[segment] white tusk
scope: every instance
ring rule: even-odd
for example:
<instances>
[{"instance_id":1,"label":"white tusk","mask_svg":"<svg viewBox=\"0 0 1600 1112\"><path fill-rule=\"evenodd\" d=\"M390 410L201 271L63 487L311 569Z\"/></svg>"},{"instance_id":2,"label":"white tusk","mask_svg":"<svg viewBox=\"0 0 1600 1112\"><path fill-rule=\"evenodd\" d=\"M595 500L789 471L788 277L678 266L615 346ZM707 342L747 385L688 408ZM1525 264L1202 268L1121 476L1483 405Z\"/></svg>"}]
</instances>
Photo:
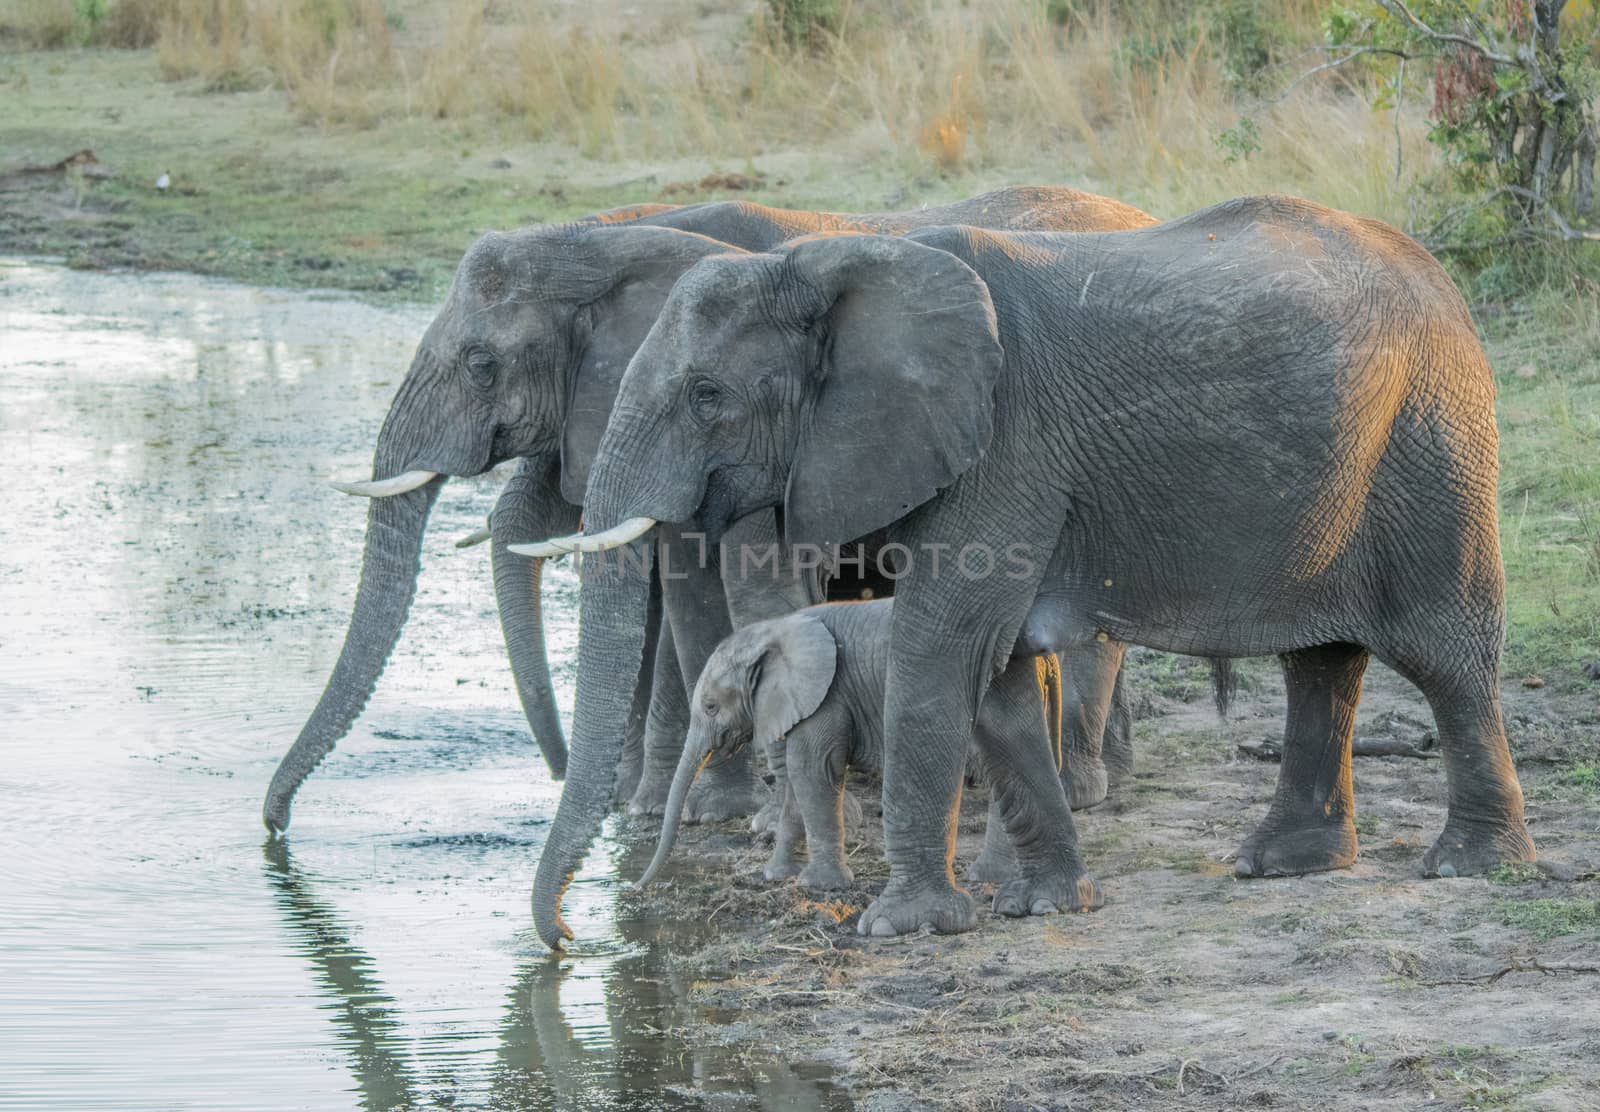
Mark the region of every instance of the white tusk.
<instances>
[{"instance_id":1,"label":"white tusk","mask_svg":"<svg viewBox=\"0 0 1600 1112\"><path fill-rule=\"evenodd\" d=\"M492 534L488 526L478 529L455 542L454 547L460 549L476 546L490 539Z\"/></svg>"},{"instance_id":2,"label":"white tusk","mask_svg":"<svg viewBox=\"0 0 1600 1112\"><path fill-rule=\"evenodd\" d=\"M536 543L509 545L508 551L521 555L539 558L556 558L574 552L599 552L623 546L635 540L657 524L655 519L648 517L633 517L610 529L593 535L580 533Z\"/></svg>"},{"instance_id":3,"label":"white tusk","mask_svg":"<svg viewBox=\"0 0 1600 1112\"><path fill-rule=\"evenodd\" d=\"M414 470L387 479L367 481L347 482L332 481L331 485L337 490L350 495L379 498L404 494L419 488L439 476L437 472L424 470Z\"/></svg>"}]
</instances>

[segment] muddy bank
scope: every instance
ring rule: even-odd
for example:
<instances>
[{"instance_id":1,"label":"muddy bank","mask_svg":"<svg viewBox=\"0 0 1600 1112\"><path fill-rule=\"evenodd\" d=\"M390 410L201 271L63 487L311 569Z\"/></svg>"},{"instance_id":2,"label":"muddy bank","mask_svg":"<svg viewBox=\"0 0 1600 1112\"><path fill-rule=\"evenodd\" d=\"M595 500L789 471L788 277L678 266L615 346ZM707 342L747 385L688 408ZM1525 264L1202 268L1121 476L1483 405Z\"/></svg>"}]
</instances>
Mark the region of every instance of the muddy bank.
<instances>
[{"instance_id":1,"label":"muddy bank","mask_svg":"<svg viewBox=\"0 0 1600 1112\"><path fill-rule=\"evenodd\" d=\"M823 897L761 880L765 851L732 824L687 829L671 883L624 900L716 926L713 937L679 962L686 971L729 978L697 987L698 998L736 1012L779 1052L832 1061L859 1107L870 1109L1238 1108L1592 1107L1600 1065L1600 788L1586 771L1600 752L1600 710L1592 699L1507 687L1511 739L1547 871L1511 868L1486 879L1422 880L1419 858L1443 824L1444 778L1437 759L1360 758L1355 777L1362 856L1351 871L1299 878L1235 882L1228 856L1266 810L1278 765L1240 756L1235 745L1281 733L1282 691L1274 670L1248 665L1249 690L1225 726L1214 719L1200 669L1150 653L1134 658L1142 699L1137 776L1106 804L1078 816L1087 856L1106 893L1106 907L1092 915L1016 920L987 916L973 934L865 941L854 934L854 920L885 879L880 832L870 821L849 842L857 888ZM1408 684L1373 666L1357 734L1416 741L1431 729L1426 707ZM982 800L966 800L958 860L970 861L981 845Z\"/></svg>"}]
</instances>

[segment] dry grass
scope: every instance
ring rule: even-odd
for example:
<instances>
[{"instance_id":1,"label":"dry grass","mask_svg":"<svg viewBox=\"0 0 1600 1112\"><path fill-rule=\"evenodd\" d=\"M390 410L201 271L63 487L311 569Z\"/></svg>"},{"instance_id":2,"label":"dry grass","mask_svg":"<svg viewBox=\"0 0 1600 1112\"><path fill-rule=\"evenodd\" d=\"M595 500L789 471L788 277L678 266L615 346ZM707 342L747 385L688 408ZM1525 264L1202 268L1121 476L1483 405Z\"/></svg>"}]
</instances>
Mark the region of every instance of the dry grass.
<instances>
[{"instance_id":1,"label":"dry grass","mask_svg":"<svg viewBox=\"0 0 1600 1112\"><path fill-rule=\"evenodd\" d=\"M80 40L81 28L74 0L0 0L0 44L14 42L46 49L57 49L74 45Z\"/></svg>"},{"instance_id":2,"label":"dry grass","mask_svg":"<svg viewBox=\"0 0 1600 1112\"><path fill-rule=\"evenodd\" d=\"M300 118L323 127L367 126L402 117L443 118L560 142L598 160L676 159L749 160L781 150L804 150L910 173L977 173L1004 168L1010 176L1061 179L1068 165L1117 195L1169 215L1244 191L1309 191L1328 203L1405 223L1408 188L1438 164L1425 141L1420 94L1396 134L1390 114L1370 109L1378 78L1358 71L1312 79L1271 104L1263 97L1315 62L1324 0L1258 6L1223 0L1188 6L1157 0L1133 5L1047 0L978 5L955 0L888 0L832 4L830 22L798 44L780 31L773 7L757 0L671 0L646 6L610 0L509 5L472 0L437 6L386 0L111 0L92 28L84 27L85 0L0 0L0 32L43 47L92 40L128 45L155 42L161 74L218 91L272 86L281 89ZM1225 151L1218 140L1245 113L1253 117L1258 132ZM1396 140L1404 167L1396 181Z\"/></svg>"}]
</instances>

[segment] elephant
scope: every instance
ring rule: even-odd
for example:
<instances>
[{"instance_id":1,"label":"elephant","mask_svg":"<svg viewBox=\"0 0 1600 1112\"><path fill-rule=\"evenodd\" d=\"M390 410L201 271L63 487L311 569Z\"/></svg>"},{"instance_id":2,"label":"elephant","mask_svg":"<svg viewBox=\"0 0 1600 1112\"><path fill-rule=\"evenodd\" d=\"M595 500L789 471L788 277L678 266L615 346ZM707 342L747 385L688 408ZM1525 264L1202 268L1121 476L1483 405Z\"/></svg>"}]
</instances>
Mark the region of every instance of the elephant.
<instances>
[{"instance_id":1,"label":"elephant","mask_svg":"<svg viewBox=\"0 0 1600 1112\"><path fill-rule=\"evenodd\" d=\"M271 779L262 819L273 836L287 830L294 793L360 715L401 633L416 587L422 538L432 506L447 476L473 476L513 458L519 463L490 517L496 594L518 692L553 776L564 778L569 756L555 708L538 607L541 561L525 561L507 551L508 541L565 534L577 526L589 469L623 371L678 275L701 257L739 248L763 250L801 234L846 230L902 231L950 222L1064 229L1131 227L1154 222L1148 215L1112 200L1066 188L1017 187L934 208L856 216L775 209L739 201L683 206L633 206L568 224L484 235L464 256L442 308L424 336L378 434L370 481L335 485L370 500L360 585L338 662L316 706ZM575 794L586 798L601 783L608 808L615 782L637 778L633 809L653 812L663 804L687 722L687 688L715 644L731 629L721 570L679 557L688 572L662 584L662 625L648 629L640 612L637 671L613 680L630 698L629 716L606 743L608 766L602 771L587 760ZM702 782L707 818L749 813L754 803L754 783L747 758L722 765ZM749 583L745 613L768 617L817 600L765 579ZM626 739L643 733L642 766L618 770ZM670 527L656 531L663 556L693 546ZM601 621L600 610L590 609L583 621Z\"/></svg>"},{"instance_id":2,"label":"elephant","mask_svg":"<svg viewBox=\"0 0 1600 1112\"><path fill-rule=\"evenodd\" d=\"M1347 868L1358 853L1349 750L1366 663L1375 656L1418 687L1434 712L1447 779L1448 818L1422 863L1425 875L1467 875L1536 858L1502 724L1497 676L1506 615L1496 509L1497 451L1493 378L1464 301L1424 248L1387 225L1286 196L1244 197L1144 229L1063 236L950 227L897 238L869 235L808 236L770 252L705 258L681 277L627 370L592 470L584 506L589 528L696 520L705 531L764 506L780 510L786 543L821 546L887 527L915 564L896 584L885 714L884 825L890 880L857 924L863 934L970 930L977 910L950 870L969 728L985 689L1016 651L1071 651L1081 645L1128 643L1201 656L1279 655L1289 706L1279 784L1266 816L1234 856L1239 878ZM638 659L638 640L621 621L581 632L574 748L619 729L622 711L603 683ZM619 616L644 607L639 568L612 551L587 555L581 602ZM556 830L541 854L532 908L542 939L554 948L566 937L559 909L574 855ZM1065 908L1087 869L1057 864L1028 879L1030 896Z\"/></svg>"},{"instance_id":3,"label":"elephant","mask_svg":"<svg viewBox=\"0 0 1600 1112\"><path fill-rule=\"evenodd\" d=\"M714 651L698 679L691 702L691 727L675 777L659 847L639 884L649 884L666 862L679 830L679 806L702 766L754 741L785 763L787 789L773 854L764 871L769 880L798 875L801 886L826 890L849 888L855 880L843 854L847 766L880 772L884 759L883 710L893 598L816 606L737 630ZM998 884L994 908L1005 915L1026 913L1003 885L1019 873L1013 842L1027 861L1051 852L1051 828L1066 807L1060 781L1061 684L1055 655L1017 659L984 695L974 728L974 749L993 792L984 848L966 878ZM809 861L800 868L801 845L809 851Z\"/></svg>"}]
</instances>

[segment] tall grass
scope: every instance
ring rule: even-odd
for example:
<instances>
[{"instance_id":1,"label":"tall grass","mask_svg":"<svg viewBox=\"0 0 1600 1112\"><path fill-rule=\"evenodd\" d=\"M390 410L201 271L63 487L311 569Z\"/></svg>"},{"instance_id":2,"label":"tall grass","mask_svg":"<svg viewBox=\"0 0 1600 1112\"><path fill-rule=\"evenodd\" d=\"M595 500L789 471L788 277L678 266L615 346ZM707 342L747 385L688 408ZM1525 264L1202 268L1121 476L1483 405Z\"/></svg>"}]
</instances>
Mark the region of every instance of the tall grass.
<instances>
[{"instance_id":1,"label":"tall grass","mask_svg":"<svg viewBox=\"0 0 1600 1112\"><path fill-rule=\"evenodd\" d=\"M590 158L746 160L778 150L805 150L922 173L1059 176L1065 162L1089 172L1100 187L1167 214L1249 190L1313 191L1327 202L1404 222L1406 190L1435 162L1425 143L1420 94L1396 133L1392 117L1369 106L1377 85L1359 71L1327 74L1273 101L1274 92L1322 57L1314 50L1327 0L1111 3L1107 0L837 0L799 5L756 0L664 0L648 5L605 0L508 5L471 0L435 5L403 0L95 0L104 10L92 29L83 27L84 0L0 0L29 19L0 14L0 28L39 45L154 42L162 75L218 91L271 86L283 90L296 114L318 126L366 126L402 116L484 121L571 146ZM1223 150L1243 114L1252 122Z\"/></svg>"}]
</instances>

